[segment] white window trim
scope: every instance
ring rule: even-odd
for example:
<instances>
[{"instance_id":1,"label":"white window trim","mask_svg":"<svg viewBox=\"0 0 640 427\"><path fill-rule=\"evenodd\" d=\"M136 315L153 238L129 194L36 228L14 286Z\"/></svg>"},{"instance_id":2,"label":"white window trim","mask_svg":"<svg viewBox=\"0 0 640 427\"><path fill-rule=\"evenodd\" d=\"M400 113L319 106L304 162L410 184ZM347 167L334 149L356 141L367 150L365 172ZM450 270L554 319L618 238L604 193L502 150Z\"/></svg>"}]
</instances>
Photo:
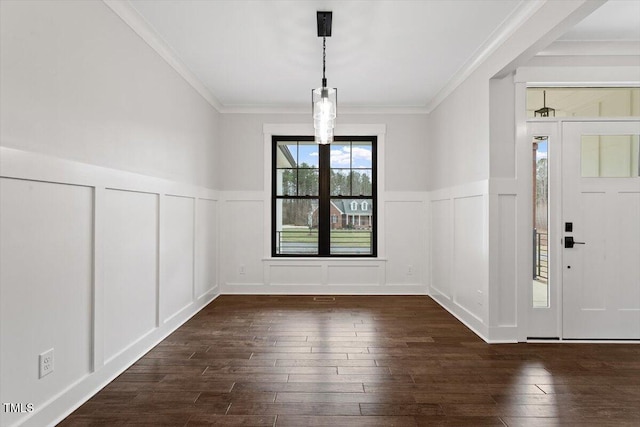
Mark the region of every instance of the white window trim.
<instances>
[{"instance_id":1,"label":"white window trim","mask_svg":"<svg viewBox=\"0 0 640 427\"><path fill-rule=\"evenodd\" d=\"M385 178L384 171L386 124L338 124L334 130L334 136L377 136L377 142L376 150L377 156L377 220L377 260L386 257L385 244ZM308 124L263 124L264 145L263 143L264 171L264 226L263 253L266 260L272 259L271 254L271 182L272 160L272 136L277 135L287 136L304 135L314 135L314 130L310 119Z\"/></svg>"}]
</instances>

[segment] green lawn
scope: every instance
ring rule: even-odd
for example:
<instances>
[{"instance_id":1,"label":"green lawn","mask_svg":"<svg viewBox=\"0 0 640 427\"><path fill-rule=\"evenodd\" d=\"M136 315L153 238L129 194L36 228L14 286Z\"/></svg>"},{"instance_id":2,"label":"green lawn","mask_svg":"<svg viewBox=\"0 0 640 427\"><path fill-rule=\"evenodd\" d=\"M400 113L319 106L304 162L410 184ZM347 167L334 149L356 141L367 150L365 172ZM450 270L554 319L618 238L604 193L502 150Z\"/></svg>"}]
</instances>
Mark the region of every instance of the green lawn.
<instances>
[{"instance_id":1,"label":"green lawn","mask_svg":"<svg viewBox=\"0 0 640 427\"><path fill-rule=\"evenodd\" d=\"M331 235L332 246L359 247L370 247L371 243L371 232L366 230L332 230ZM284 243L313 243L317 242L318 236L318 231L315 229L294 228L296 229L285 229L282 231L281 240Z\"/></svg>"}]
</instances>

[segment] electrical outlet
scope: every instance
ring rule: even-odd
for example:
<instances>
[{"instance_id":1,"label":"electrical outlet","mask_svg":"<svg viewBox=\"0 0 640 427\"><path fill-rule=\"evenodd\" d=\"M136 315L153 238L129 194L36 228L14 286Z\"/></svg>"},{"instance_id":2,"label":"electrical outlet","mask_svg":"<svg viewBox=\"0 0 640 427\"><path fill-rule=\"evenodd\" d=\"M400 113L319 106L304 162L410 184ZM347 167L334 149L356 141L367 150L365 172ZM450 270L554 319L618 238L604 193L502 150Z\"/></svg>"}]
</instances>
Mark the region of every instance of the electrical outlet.
<instances>
[{"instance_id":1,"label":"electrical outlet","mask_svg":"<svg viewBox=\"0 0 640 427\"><path fill-rule=\"evenodd\" d=\"M413 276L414 270L412 265L408 265L407 268L407 275L411 276L412 274Z\"/></svg>"},{"instance_id":2,"label":"electrical outlet","mask_svg":"<svg viewBox=\"0 0 640 427\"><path fill-rule=\"evenodd\" d=\"M246 272L245 266L244 265L240 265L239 268L239 273L240 275L244 275Z\"/></svg>"},{"instance_id":3,"label":"electrical outlet","mask_svg":"<svg viewBox=\"0 0 640 427\"><path fill-rule=\"evenodd\" d=\"M53 372L54 368L54 350L53 348L39 355L39 379Z\"/></svg>"}]
</instances>

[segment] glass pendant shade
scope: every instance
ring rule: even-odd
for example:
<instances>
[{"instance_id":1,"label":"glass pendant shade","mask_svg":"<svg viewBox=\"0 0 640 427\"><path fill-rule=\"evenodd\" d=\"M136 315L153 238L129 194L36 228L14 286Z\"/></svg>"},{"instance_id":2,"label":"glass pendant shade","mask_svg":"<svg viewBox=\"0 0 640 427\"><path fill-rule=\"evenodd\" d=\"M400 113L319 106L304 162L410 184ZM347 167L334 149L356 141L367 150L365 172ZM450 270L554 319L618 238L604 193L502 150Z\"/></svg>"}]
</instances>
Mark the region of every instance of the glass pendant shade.
<instances>
[{"instance_id":1,"label":"glass pendant shade","mask_svg":"<svg viewBox=\"0 0 640 427\"><path fill-rule=\"evenodd\" d=\"M337 88L330 88L322 87L312 90L312 112L314 121L315 137L317 143L322 144L330 144L333 140L333 130L335 125L337 102Z\"/></svg>"}]
</instances>

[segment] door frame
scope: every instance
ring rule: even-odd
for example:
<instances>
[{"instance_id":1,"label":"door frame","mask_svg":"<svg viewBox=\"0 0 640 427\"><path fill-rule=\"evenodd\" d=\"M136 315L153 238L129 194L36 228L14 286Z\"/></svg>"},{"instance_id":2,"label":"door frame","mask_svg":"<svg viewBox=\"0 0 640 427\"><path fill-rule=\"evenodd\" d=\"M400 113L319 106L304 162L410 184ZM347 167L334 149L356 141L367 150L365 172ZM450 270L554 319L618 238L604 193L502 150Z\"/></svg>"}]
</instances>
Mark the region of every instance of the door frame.
<instances>
[{"instance_id":1,"label":"door frame","mask_svg":"<svg viewBox=\"0 0 640 427\"><path fill-rule=\"evenodd\" d=\"M563 342L562 319L563 314L562 287L562 245L561 241L562 201L562 154L563 124L567 122L596 122L609 123L638 121L637 117L606 118L602 117L566 117L529 119L522 117L521 121L525 126L517 128L516 147L516 168L518 195L517 208L518 282L518 342L538 342L540 337L531 338L530 331L536 331L532 323L540 320L543 310L535 314L531 308L532 294L531 272L533 268L533 253L531 241L531 231L533 222L532 211L532 175L531 171L532 159L531 141L533 135L547 135L555 140L555 144L549 143L549 219L550 231L549 246L550 258L549 283L554 285L549 294L558 303L546 312L554 318L544 320L549 322L545 327L550 331L556 330L556 335L548 337L554 342ZM584 342L601 342L601 340L584 340ZM635 341L621 340L620 342L628 343ZM569 340L573 343L581 341Z\"/></svg>"}]
</instances>

